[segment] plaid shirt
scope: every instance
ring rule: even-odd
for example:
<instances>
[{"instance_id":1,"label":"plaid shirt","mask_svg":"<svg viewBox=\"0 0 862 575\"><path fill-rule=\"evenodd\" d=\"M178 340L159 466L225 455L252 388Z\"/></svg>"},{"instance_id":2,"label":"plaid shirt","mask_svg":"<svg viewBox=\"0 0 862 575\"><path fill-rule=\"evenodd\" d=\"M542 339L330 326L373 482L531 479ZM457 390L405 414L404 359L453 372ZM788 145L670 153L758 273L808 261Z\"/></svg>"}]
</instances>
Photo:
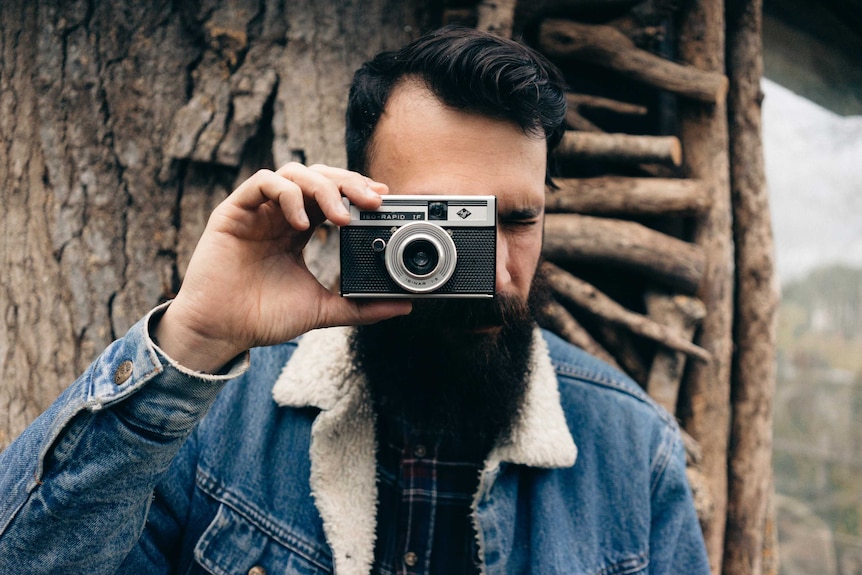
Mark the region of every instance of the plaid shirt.
<instances>
[{"instance_id":1,"label":"plaid shirt","mask_svg":"<svg viewBox=\"0 0 862 575\"><path fill-rule=\"evenodd\" d=\"M474 574L479 572L476 548L476 538L471 516L471 503L477 489L484 454L470 453L453 443L441 443L438 439L417 433L410 433L406 425L390 421L379 426L377 543L375 549L374 573L383 575Z\"/></svg>"}]
</instances>

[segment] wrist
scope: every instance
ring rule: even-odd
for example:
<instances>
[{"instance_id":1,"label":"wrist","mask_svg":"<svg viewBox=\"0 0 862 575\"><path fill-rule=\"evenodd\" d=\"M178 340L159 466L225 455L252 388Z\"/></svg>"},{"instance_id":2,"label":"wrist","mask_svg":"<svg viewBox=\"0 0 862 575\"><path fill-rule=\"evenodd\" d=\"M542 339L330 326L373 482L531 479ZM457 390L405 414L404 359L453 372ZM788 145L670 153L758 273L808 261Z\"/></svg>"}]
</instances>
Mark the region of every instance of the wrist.
<instances>
[{"instance_id":1,"label":"wrist","mask_svg":"<svg viewBox=\"0 0 862 575\"><path fill-rule=\"evenodd\" d=\"M209 374L218 374L239 355L247 349L237 345L230 340L209 336L194 327L195 322L187 318L178 306L171 302L160 316L153 316L148 331L153 341L166 356L179 365L189 370Z\"/></svg>"}]
</instances>

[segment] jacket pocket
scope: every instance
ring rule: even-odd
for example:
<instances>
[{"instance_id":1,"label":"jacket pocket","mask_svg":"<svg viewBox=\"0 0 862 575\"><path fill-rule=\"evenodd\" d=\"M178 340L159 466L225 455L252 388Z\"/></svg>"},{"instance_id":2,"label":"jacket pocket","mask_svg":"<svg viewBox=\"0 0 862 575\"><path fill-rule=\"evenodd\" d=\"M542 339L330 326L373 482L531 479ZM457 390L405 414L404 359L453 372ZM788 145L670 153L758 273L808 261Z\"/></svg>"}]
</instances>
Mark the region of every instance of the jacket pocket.
<instances>
[{"instance_id":1,"label":"jacket pocket","mask_svg":"<svg viewBox=\"0 0 862 575\"><path fill-rule=\"evenodd\" d=\"M260 567L267 573L307 575L318 575L331 572L331 567L303 552L288 542L277 540L245 517L223 503L217 514L199 540L194 551L195 561L207 571L216 575L228 575L245 574L255 567Z\"/></svg>"}]
</instances>

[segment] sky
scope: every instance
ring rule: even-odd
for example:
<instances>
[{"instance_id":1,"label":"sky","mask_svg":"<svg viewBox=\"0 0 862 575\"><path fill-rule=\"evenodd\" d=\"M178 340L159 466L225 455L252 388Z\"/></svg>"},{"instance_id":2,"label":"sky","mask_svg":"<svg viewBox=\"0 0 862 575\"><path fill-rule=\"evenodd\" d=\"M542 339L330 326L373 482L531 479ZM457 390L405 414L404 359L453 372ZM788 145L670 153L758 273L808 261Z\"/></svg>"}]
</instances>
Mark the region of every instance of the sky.
<instances>
[{"instance_id":1,"label":"sky","mask_svg":"<svg viewBox=\"0 0 862 575\"><path fill-rule=\"evenodd\" d=\"M776 246L777 267L781 283L802 277L814 268L838 262L862 268L862 116L840 116L764 78L763 130L765 162Z\"/></svg>"}]
</instances>

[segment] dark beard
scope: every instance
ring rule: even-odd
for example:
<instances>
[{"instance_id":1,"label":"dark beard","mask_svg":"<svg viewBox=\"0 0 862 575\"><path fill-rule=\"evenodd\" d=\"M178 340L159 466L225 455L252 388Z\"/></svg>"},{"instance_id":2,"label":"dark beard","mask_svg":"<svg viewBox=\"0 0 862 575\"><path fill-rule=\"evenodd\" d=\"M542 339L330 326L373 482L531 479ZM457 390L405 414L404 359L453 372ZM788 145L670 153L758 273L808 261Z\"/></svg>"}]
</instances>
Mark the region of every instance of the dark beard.
<instances>
[{"instance_id":1,"label":"dark beard","mask_svg":"<svg viewBox=\"0 0 862 575\"><path fill-rule=\"evenodd\" d=\"M411 315L357 328L350 343L358 370L365 375L377 414L403 419L413 428L444 439L457 440L460 446L487 451L500 441L508 439L520 413L526 392L536 314L548 298L548 289L543 278L537 273L526 302L512 296L498 295L492 300L428 299L415 301ZM499 325L498 333L476 333L473 329Z\"/></svg>"}]
</instances>

